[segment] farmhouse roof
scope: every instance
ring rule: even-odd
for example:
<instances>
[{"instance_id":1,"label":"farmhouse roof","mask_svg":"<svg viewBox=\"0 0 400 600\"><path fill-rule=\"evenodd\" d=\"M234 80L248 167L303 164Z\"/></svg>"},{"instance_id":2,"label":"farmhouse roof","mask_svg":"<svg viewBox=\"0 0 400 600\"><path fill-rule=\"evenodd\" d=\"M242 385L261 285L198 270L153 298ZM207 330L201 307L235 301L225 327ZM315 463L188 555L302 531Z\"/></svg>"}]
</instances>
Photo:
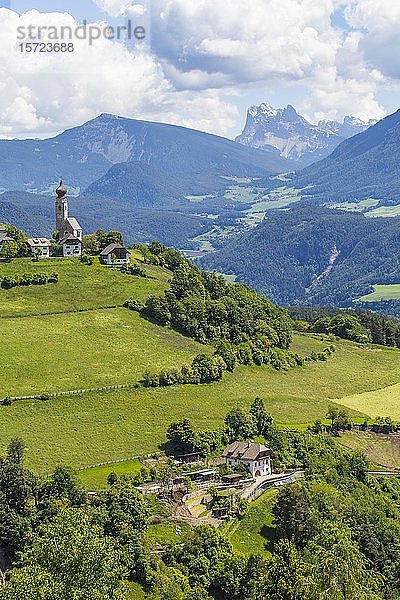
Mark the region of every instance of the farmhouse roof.
<instances>
[{"instance_id":1,"label":"farmhouse roof","mask_svg":"<svg viewBox=\"0 0 400 600\"><path fill-rule=\"evenodd\" d=\"M226 448L223 453L223 457L226 458L240 459L254 461L266 457L270 455L270 450L265 446L261 444L252 442L245 442L235 441Z\"/></svg>"},{"instance_id":2,"label":"farmhouse roof","mask_svg":"<svg viewBox=\"0 0 400 600\"><path fill-rule=\"evenodd\" d=\"M7 241L14 241L12 238L7 235L7 231L5 226L1 225L0 226L0 242Z\"/></svg>"},{"instance_id":3,"label":"farmhouse roof","mask_svg":"<svg viewBox=\"0 0 400 600\"><path fill-rule=\"evenodd\" d=\"M119 244L115 243L111 243L105 248L100 252L100 256L107 256L111 254L115 253L117 250L119 254L123 253L125 254L129 254L129 251L123 246Z\"/></svg>"},{"instance_id":4,"label":"farmhouse roof","mask_svg":"<svg viewBox=\"0 0 400 600\"><path fill-rule=\"evenodd\" d=\"M49 240L46 238L28 238L27 240L27 244L32 247L46 247L51 245Z\"/></svg>"},{"instance_id":5,"label":"farmhouse roof","mask_svg":"<svg viewBox=\"0 0 400 600\"><path fill-rule=\"evenodd\" d=\"M63 237L59 242L60 245L69 244L74 244L78 243L80 244L83 242L79 239L71 234Z\"/></svg>"}]
</instances>

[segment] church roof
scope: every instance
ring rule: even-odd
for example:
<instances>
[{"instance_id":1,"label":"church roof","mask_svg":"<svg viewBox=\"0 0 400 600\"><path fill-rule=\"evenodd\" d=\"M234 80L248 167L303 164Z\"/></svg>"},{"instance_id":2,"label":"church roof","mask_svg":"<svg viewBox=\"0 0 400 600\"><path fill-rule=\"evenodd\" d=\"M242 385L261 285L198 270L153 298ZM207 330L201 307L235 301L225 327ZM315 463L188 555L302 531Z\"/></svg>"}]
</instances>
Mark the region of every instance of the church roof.
<instances>
[{"instance_id":1,"label":"church roof","mask_svg":"<svg viewBox=\"0 0 400 600\"><path fill-rule=\"evenodd\" d=\"M66 220L66 221L73 229L77 230L81 230L82 228L78 221L73 217L68 217Z\"/></svg>"},{"instance_id":2,"label":"church roof","mask_svg":"<svg viewBox=\"0 0 400 600\"><path fill-rule=\"evenodd\" d=\"M59 198L63 198L65 197L68 190L67 189L64 185L61 179L59 186L56 189L56 193Z\"/></svg>"}]
</instances>

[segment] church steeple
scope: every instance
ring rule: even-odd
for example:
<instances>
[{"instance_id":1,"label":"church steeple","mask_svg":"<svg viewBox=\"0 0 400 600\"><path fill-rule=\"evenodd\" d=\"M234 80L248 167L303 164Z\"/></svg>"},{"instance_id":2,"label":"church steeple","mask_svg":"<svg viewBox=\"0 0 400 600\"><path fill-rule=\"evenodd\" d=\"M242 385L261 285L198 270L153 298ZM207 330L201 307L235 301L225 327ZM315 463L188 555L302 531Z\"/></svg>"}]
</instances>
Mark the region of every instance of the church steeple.
<instances>
[{"instance_id":1,"label":"church steeple","mask_svg":"<svg viewBox=\"0 0 400 600\"><path fill-rule=\"evenodd\" d=\"M57 197L55 202L56 224L56 229L59 233L61 237L64 235L64 224L68 217L68 204L66 196L68 190L63 184L62 179L59 185L56 190Z\"/></svg>"}]
</instances>

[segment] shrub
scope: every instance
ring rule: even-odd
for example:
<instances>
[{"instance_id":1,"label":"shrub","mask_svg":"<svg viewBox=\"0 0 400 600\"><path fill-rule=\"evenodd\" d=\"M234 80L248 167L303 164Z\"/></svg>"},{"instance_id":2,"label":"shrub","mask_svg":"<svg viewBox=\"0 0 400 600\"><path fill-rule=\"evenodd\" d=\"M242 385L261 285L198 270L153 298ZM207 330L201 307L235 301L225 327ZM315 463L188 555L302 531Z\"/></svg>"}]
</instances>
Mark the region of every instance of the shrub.
<instances>
[{"instance_id":1,"label":"shrub","mask_svg":"<svg viewBox=\"0 0 400 600\"><path fill-rule=\"evenodd\" d=\"M49 275L45 273L26 273L19 276L5 276L0 279L0 287L3 289L9 289L13 287L35 285L43 285L49 283L58 283L58 273L53 273Z\"/></svg>"}]
</instances>

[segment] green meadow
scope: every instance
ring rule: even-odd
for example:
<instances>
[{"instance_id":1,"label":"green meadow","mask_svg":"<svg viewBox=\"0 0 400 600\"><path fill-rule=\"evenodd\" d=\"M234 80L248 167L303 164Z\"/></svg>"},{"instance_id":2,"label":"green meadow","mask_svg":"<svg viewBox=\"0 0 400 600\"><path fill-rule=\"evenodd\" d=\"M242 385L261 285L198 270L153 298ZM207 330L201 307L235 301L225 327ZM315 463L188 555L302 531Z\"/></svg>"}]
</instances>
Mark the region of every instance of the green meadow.
<instances>
[{"instance_id":1,"label":"green meadow","mask_svg":"<svg viewBox=\"0 0 400 600\"><path fill-rule=\"evenodd\" d=\"M27 443L27 464L39 473L48 473L59 463L77 468L113 460L120 460L156 451L165 440L165 431L172 421L186 417L198 428L221 427L226 412L237 406L248 407L257 395L263 397L276 422L299 427L324 417L331 402L349 407L354 416L399 415L394 385L399 383L400 350L336 341L336 353L325 362L312 362L307 365L280 372L268 366L238 367L234 373L225 373L222 381L207 385L182 385L159 389L130 388L82 393L53 397L48 400L23 400L0 408L0 439L3 450L11 438L19 436ZM27 260L18 260L0 267L3 273L10 274L32 270L58 271L60 279L58 284L0 290L0 358L3 368L0 373L0 396L37 394L136 383L145 371L176 367L189 362L196 354L212 350L173 331L147 322L136 313L123 308L98 308L102 306L120 305L130 296L144 301L149 294L160 293L168 286L169 273L163 269L146 266L149 279L128 276L100 265L86 266L77 261L57 259L37 264ZM323 350L332 342L320 335L295 334L292 349L304 355ZM109 471L108 467L81 472L87 486L103 486ZM135 470L132 464L126 463L118 468ZM80 309L86 312L61 312Z\"/></svg>"},{"instance_id":2,"label":"green meadow","mask_svg":"<svg viewBox=\"0 0 400 600\"><path fill-rule=\"evenodd\" d=\"M371 392L397 383L400 366L400 351L386 348L364 347L342 341L336 343L337 351L327 362L313 362L303 367L293 368L286 372L278 372L267 366L238 367L233 374L226 373L222 381L207 385L181 385L168 388L111 390L52 398L46 401L34 400L19 401L10 406L0 406L0 438L3 449L11 437L20 436L27 442L27 464L37 471L47 473L58 464L68 464L74 467L80 467L110 460L118 460L156 451L160 443L165 442L165 432L170 422L187 416L197 428L221 427L225 413L235 406L248 407L257 394L264 398L267 408L278 423L300 425L324 417L330 404L335 401L344 405L343 399L354 393ZM326 341L303 335L295 335L294 348L306 354L327 345ZM351 406L354 415L370 414L367 405ZM373 414L386 414L385 406L377 406Z\"/></svg>"},{"instance_id":3,"label":"green meadow","mask_svg":"<svg viewBox=\"0 0 400 600\"><path fill-rule=\"evenodd\" d=\"M358 301L367 302L378 302L382 300L388 300L392 299L399 300L400 298L400 284L393 284L391 285L376 285L372 286L374 290L373 292L369 294L362 297L358 298Z\"/></svg>"},{"instance_id":4,"label":"green meadow","mask_svg":"<svg viewBox=\"0 0 400 600\"><path fill-rule=\"evenodd\" d=\"M82 470L78 471L78 477L87 490L102 490L108 488L107 479L111 472L115 473L119 477L126 475L133 476L138 474L143 466L139 460L134 459L118 463L105 465Z\"/></svg>"},{"instance_id":5,"label":"green meadow","mask_svg":"<svg viewBox=\"0 0 400 600\"><path fill-rule=\"evenodd\" d=\"M158 370L180 366L192 360L194 356L205 350L204 346L171 330L153 325L134 312L124 308L116 308L38 317L29 317L14 319L0 319L0 339L12 339L12 343L0 345L0 358L3 368L0 372L0 397L14 396L134 383L140 380L146 370Z\"/></svg>"},{"instance_id":6,"label":"green meadow","mask_svg":"<svg viewBox=\"0 0 400 600\"><path fill-rule=\"evenodd\" d=\"M273 544L276 540L275 527L273 521L273 516L271 510L278 492L275 488L266 491L263 495L252 503L243 519L235 524L227 533L234 549L238 552L245 555L255 554L270 555Z\"/></svg>"},{"instance_id":7,"label":"green meadow","mask_svg":"<svg viewBox=\"0 0 400 600\"><path fill-rule=\"evenodd\" d=\"M97 307L122 305L127 298L133 296L139 300L145 300L149 295L160 294L167 288L170 275L167 270L147 265L145 267L149 277L145 278L135 277L121 273L115 269L111 269L101 264L95 259L94 264L90 266L85 265L75 259L46 259L37 263L27 259L18 259L8 263L0 263L0 278L4 276L38 272L53 273L59 273L59 283L40 286L16 287L9 290L0 289L0 317L19 316L66 311L91 309Z\"/></svg>"}]
</instances>

